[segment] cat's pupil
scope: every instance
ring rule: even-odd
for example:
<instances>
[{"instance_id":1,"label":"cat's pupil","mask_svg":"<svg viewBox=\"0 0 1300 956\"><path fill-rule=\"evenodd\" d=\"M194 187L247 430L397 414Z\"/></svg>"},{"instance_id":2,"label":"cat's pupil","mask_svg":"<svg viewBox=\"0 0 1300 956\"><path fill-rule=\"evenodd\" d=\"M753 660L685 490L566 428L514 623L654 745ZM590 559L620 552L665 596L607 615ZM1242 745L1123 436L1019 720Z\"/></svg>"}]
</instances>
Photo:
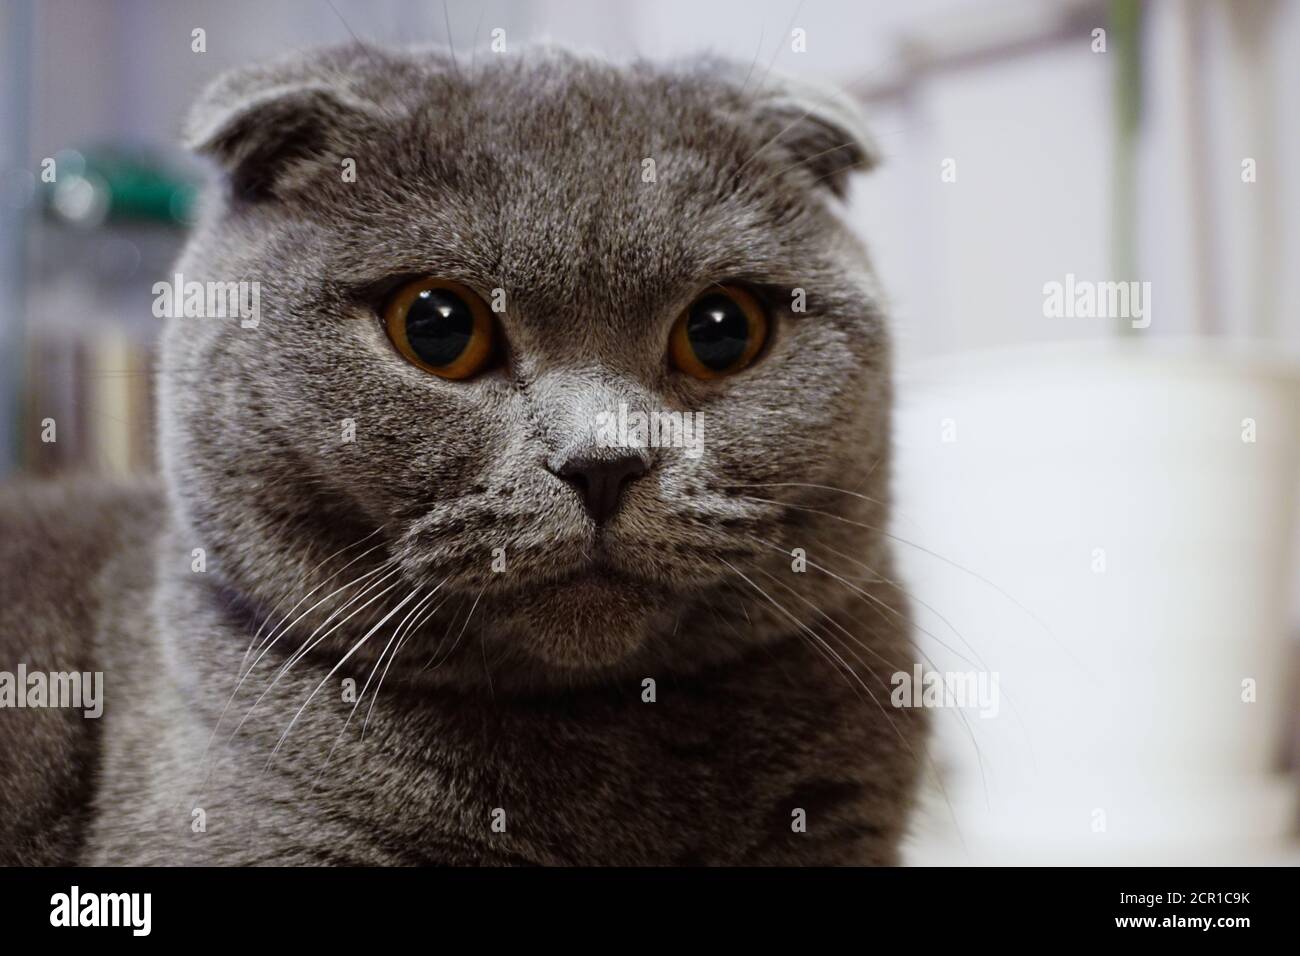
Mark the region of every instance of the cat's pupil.
<instances>
[{"instance_id":1,"label":"cat's pupil","mask_svg":"<svg viewBox=\"0 0 1300 956\"><path fill-rule=\"evenodd\" d=\"M722 371L732 366L743 357L749 338L749 323L740 305L727 295L719 293L702 297L693 305L687 324L687 335L696 356L705 366L716 371Z\"/></svg>"},{"instance_id":2,"label":"cat's pupil","mask_svg":"<svg viewBox=\"0 0 1300 956\"><path fill-rule=\"evenodd\" d=\"M435 368L453 363L465 350L473 335L474 318L469 306L455 293L446 289L429 289L421 292L408 309L406 320L407 339L413 351L424 361Z\"/></svg>"}]
</instances>

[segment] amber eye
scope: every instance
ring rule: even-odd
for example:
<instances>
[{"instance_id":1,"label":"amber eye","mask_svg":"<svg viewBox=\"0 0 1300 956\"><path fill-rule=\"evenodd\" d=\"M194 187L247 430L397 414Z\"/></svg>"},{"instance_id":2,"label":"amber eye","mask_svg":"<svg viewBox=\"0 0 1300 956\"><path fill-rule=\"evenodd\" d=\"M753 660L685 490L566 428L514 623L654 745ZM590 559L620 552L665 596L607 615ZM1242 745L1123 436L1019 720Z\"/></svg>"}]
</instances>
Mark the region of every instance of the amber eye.
<instances>
[{"instance_id":1,"label":"amber eye","mask_svg":"<svg viewBox=\"0 0 1300 956\"><path fill-rule=\"evenodd\" d=\"M670 337L670 355L673 363L679 370L699 379L715 379L738 372L750 364L762 348L768 334L768 323L764 310L752 294L737 286L721 286L714 288L697 298L677 320Z\"/></svg>"},{"instance_id":2,"label":"amber eye","mask_svg":"<svg viewBox=\"0 0 1300 956\"><path fill-rule=\"evenodd\" d=\"M388 335L401 354L418 367L444 378L456 380L469 378L486 367L495 354L495 323L486 303L470 289L453 281L427 278L408 283L395 293L384 308L384 321Z\"/></svg>"}]
</instances>

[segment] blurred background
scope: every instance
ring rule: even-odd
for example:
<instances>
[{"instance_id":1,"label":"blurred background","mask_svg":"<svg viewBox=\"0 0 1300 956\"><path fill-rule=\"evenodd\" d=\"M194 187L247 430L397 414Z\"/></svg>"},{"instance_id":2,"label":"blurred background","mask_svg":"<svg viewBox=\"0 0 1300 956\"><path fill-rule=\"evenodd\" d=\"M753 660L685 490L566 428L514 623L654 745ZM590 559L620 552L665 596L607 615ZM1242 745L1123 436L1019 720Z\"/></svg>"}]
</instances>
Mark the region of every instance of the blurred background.
<instances>
[{"instance_id":1,"label":"blurred background","mask_svg":"<svg viewBox=\"0 0 1300 956\"><path fill-rule=\"evenodd\" d=\"M1296 863L1300 603L1296 511L1300 413L1300 132L1300 0L1025 0L745 0L521 0L517 2L309 0L0 0L0 477L142 473L152 468L152 283L169 278L204 171L173 146L185 106L222 69L293 49L348 40L451 43L462 56L488 56L492 30L505 30L506 54L542 39L617 58L686 56L704 50L841 86L863 105L886 162L855 185L847 213L870 244L893 304L898 363L896 538L931 667L996 677L1002 701L994 717L970 708L942 709L926 807L907 850L909 862ZM1061 314L1048 306L1051 283L1145 282L1144 314ZM42 441L46 419L57 422L57 441Z\"/></svg>"}]
</instances>

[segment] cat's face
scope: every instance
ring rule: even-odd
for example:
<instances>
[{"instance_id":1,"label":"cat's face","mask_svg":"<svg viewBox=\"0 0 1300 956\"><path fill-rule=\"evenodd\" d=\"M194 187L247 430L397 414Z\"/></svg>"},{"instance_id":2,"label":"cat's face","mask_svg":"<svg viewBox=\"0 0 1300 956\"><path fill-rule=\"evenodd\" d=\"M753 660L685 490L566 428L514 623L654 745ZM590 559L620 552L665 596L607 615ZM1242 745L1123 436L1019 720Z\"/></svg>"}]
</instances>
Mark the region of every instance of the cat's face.
<instances>
[{"instance_id":1,"label":"cat's face","mask_svg":"<svg viewBox=\"0 0 1300 956\"><path fill-rule=\"evenodd\" d=\"M268 605L303 588L296 578L332 552L364 539L345 580L391 558L372 578L395 586L371 610L388 610L420 586L452 598L436 621L484 640L484 654L571 671L605 667L669 645L675 632L724 602L731 616L747 578L771 590L762 573L790 573L789 549L846 529L817 514L816 485L851 487L884 496L867 474L887 452L888 367L878 304L863 253L836 216L836 195L850 166L866 164L866 147L828 103L796 99L743 71L619 69L561 55L479 56L474 76L433 54L384 54L351 48L243 73L220 82L196 111L193 140L223 164L237 193L208 216L178 268L186 280L260 282L256 328L232 319L172 319L165 342L165 464L181 514L232 584ZM691 431L641 448L637 412ZM678 321L701 296L713 293L700 314L731 330L719 340ZM485 345L466 377L448 377L429 365ZM721 347L713 378L690 361ZM753 617L782 627L760 598ZM691 355L673 354L675 328ZM617 447L620 420L633 447Z\"/></svg>"}]
</instances>

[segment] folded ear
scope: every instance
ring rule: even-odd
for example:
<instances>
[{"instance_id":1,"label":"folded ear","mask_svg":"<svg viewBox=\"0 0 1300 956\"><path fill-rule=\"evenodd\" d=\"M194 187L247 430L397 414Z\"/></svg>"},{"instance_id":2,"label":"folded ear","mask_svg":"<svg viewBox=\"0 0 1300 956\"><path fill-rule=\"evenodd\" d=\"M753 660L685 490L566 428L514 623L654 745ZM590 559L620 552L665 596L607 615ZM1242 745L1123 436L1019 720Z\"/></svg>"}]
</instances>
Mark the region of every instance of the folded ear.
<instances>
[{"instance_id":1,"label":"folded ear","mask_svg":"<svg viewBox=\"0 0 1300 956\"><path fill-rule=\"evenodd\" d=\"M217 161L227 175L234 201L259 202L283 198L296 190L327 166L337 166L345 156L355 156L378 112L376 105L354 94L346 75L298 57L266 65L235 70L219 77L200 96L189 113L183 136L185 146Z\"/></svg>"},{"instance_id":2,"label":"folded ear","mask_svg":"<svg viewBox=\"0 0 1300 956\"><path fill-rule=\"evenodd\" d=\"M770 148L789 158L792 168L796 166L808 171L810 184L828 188L839 198L845 195L850 174L871 171L880 161L879 150L856 104L845 95L829 87L787 77L774 77L765 82L755 95L761 125L771 133Z\"/></svg>"}]
</instances>

